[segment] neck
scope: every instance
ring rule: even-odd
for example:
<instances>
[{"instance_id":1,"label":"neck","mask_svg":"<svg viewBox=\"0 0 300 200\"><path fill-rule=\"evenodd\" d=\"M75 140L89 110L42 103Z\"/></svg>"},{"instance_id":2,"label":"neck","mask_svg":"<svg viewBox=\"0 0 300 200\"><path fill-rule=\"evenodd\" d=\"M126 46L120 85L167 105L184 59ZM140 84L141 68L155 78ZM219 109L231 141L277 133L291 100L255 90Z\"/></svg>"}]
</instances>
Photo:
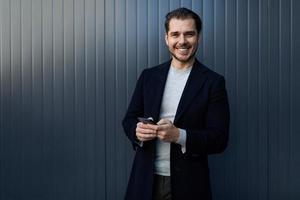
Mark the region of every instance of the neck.
<instances>
[{"instance_id":1,"label":"neck","mask_svg":"<svg viewBox=\"0 0 300 200\"><path fill-rule=\"evenodd\" d=\"M195 61L195 58L193 58L185 62L179 61L177 59L173 58L171 64L171 65L177 69L182 69L187 68L193 65Z\"/></svg>"}]
</instances>

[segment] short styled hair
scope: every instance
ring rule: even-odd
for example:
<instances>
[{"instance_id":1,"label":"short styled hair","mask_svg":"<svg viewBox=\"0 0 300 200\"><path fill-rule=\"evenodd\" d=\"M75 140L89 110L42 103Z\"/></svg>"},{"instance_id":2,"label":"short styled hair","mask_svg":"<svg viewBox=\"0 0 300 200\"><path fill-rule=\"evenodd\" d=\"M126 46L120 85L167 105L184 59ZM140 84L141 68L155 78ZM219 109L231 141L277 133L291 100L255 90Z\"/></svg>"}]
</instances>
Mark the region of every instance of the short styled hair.
<instances>
[{"instance_id":1,"label":"short styled hair","mask_svg":"<svg viewBox=\"0 0 300 200\"><path fill-rule=\"evenodd\" d=\"M196 27L198 34L201 32L202 28L202 21L198 14L197 14L191 10L184 7L183 7L176 9L168 13L165 18L165 30L167 34L169 30L169 24L171 19L175 18L176 19L180 19L182 20L192 18L190 19L194 19Z\"/></svg>"}]
</instances>

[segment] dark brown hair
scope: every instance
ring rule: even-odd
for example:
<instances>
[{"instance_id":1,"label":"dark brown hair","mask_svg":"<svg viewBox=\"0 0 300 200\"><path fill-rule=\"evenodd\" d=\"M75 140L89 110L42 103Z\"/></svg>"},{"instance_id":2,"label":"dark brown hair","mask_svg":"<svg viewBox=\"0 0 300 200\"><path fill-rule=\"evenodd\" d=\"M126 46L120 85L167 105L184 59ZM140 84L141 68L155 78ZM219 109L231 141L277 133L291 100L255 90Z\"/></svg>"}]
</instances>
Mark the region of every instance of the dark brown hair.
<instances>
[{"instance_id":1,"label":"dark brown hair","mask_svg":"<svg viewBox=\"0 0 300 200\"><path fill-rule=\"evenodd\" d=\"M167 34L169 30L169 24L170 20L174 18L179 19L187 19L189 18L194 19L196 27L198 33L200 33L202 29L202 21L201 19L196 13L189 9L183 7L176 9L168 13L165 18L165 30Z\"/></svg>"}]
</instances>

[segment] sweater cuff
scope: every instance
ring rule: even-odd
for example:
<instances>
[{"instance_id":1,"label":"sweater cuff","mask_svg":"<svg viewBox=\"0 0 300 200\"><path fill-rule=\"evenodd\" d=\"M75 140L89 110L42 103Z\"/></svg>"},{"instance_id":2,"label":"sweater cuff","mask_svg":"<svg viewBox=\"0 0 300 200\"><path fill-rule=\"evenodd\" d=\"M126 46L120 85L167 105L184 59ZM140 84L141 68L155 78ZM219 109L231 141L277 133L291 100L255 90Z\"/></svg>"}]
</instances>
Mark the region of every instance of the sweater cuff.
<instances>
[{"instance_id":1,"label":"sweater cuff","mask_svg":"<svg viewBox=\"0 0 300 200\"><path fill-rule=\"evenodd\" d=\"M181 145L182 154L183 153L187 152L186 151L186 130L182 129L179 128L179 137L177 143Z\"/></svg>"}]
</instances>

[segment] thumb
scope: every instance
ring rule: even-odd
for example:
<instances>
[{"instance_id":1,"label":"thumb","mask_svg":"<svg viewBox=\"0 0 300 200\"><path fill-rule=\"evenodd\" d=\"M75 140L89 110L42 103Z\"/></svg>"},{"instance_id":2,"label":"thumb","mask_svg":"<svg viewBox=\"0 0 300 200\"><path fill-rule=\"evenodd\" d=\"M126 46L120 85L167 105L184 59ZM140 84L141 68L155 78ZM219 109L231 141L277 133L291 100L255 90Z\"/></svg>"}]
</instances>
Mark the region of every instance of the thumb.
<instances>
[{"instance_id":1,"label":"thumb","mask_svg":"<svg viewBox=\"0 0 300 200\"><path fill-rule=\"evenodd\" d=\"M158 125L171 124L171 121L167 119L162 119L156 124Z\"/></svg>"}]
</instances>

